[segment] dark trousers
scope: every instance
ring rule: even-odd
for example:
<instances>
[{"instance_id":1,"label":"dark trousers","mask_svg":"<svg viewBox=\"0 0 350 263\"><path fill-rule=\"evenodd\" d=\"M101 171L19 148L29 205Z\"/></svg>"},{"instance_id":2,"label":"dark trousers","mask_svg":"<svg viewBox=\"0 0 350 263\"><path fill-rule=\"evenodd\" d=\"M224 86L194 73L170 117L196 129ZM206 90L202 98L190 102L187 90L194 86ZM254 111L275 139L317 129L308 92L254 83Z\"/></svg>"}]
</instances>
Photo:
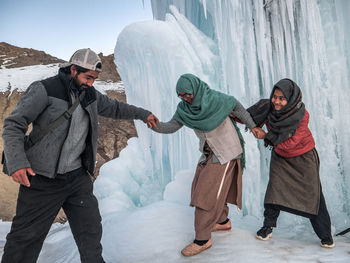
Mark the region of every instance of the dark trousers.
<instances>
[{"instance_id":1,"label":"dark trousers","mask_svg":"<svg viewBox=\"0 0 350 263\"><path fill-rule=\"evenodd\" d=\"M93 184L89 176L81 168L66 174L57 179L51 179L38 175L31 177L31 187L20 186L16 210L16 215L13 220L10 233L8 234L1 263L32 263L36 262L44 241L53 222L60 208L63 208L67 216L70 226L72 232L80 254L81 262L88 263L99 263L104 262L102 256L102 247L100 243L102 232L101 217L99 212L97 200L93 194Z\"/></svg>"},{"instance_id":2,"label":"dark trousers","mask_svg":"<svg viewBox=\"0 0 350 263\"><path fill-rule=\"evenodd\" d=\"M327 239L331 238L331 222L330 217L328 212L323 194L321 189L320 195L320 199L319 210L318 215L312 215L297 211L276 205L270 205L272 204L265 205L264 218L265 216L264 222L264 226L272 227L276 227L276 224L280 211L281 210L309 218L313 228L315 232L320 239Z\"/></svg>"}]
</instances>

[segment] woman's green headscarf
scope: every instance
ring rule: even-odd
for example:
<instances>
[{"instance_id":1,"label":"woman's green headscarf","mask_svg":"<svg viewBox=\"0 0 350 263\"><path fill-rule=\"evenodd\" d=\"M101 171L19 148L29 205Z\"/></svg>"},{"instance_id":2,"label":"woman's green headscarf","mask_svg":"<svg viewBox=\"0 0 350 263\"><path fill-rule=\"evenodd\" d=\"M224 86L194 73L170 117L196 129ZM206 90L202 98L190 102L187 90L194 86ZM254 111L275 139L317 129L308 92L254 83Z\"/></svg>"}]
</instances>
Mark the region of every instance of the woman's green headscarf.
<instances>
[{"instance_id":1,"label":"woman's green headscarf","mask_svg":"<svg viewBox=\"0 0 350 263\"><path fill-rule=\"evenodd\" d=\"M178 104L177 109L173 117L175 119L182 124L190 128L205 132L211 131L217 128L227 117L235 107L238 101L233 97L214 90L210 89L208 85L197 77L191 74L184 74L179 79L176 86L176 94L183 93L193 94L194 98L192 104L182 101ZM242 167L245 167L244 154L244 140L235 122L231 119L239 136L243 151L242 158Z\"/></svg>"}]
</instances>

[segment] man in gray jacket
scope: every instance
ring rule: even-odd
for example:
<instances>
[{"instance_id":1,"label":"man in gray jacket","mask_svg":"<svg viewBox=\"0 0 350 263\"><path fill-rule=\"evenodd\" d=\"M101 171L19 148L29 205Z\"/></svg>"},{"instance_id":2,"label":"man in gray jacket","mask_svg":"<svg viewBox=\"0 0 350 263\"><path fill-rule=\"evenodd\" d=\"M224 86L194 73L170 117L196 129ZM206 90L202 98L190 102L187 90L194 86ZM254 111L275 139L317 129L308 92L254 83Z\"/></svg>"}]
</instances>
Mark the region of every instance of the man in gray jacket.
<instances>
[{"instance_id":1,"label":"man in gray jacket","mask_svg":"<svg viewBox=\"0 0 350 263\"><path fill-rule=\"evenodd\" d=\"M61 65L58 75L44 80L35 82L30 85L14 110L5 120L3 129L4 151L8 173L20 186L16 211L3 253L2 263L31 262L36 262L46 236L60 208L64 209L80 253L81 261L97 263L103 262L101 240L102 232L101 217L99 211L97 200L93 194L93 186L89 175L93 174L96 160L98 127L98 115L115 119L138 119L144 121L150 128L156 125L157 119L150 111L110 99L93 88L93 82L98 76L102 69L102 62L96 53L89 49L80 49L74 53L69 62ZM66 120L54 128L47 130L47 126L66 112ZM67 111L78 98L80 102L70 117ZM34 126L28 138L24 136L30 123ZM47 133L39 140L35 139L41 135L46 128Z\"/></svg>"}]
</instances>

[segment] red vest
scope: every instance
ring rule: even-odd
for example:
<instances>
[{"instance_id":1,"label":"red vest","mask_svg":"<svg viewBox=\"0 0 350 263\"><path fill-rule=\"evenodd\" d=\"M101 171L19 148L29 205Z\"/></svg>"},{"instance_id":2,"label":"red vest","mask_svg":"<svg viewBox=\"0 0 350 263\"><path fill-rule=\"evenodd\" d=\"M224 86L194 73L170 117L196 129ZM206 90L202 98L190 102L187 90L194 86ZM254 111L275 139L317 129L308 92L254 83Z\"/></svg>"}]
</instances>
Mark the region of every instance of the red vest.
<instances>
[{"instance_id":1,"label":"red vest","mask_svg":"<svg viewBox=\"0 0 350 263\"><path fill-rule=\"evenodd\" d=\"M311 132L308 127L309 119L309 114L305 109L305 114L301 122L297 128L295 135L294 135L281 143L274 147L274 151L279 155L287 158L299 156L311 150L315 147L315 142Z\"/></svg>"}]
</instances>

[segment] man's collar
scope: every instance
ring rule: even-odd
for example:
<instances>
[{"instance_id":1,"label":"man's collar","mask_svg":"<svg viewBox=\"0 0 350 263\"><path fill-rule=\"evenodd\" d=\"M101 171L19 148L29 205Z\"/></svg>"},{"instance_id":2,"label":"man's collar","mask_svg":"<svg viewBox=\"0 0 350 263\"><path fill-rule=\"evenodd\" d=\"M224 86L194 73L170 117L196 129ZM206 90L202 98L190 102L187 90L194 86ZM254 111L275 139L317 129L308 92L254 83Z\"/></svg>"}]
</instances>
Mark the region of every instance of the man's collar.
<instances>
[{"instance_id":1,"label":"man's collar","mask_svg":"<svg viewBox=\"0 0 350 263\"><path fill-rule=\"evenodd\" d=\"M80 93L78 89L74 84L74 83L73 81L70 87L73 92L75 97L79 97L78 96Z\"/></svg>"}]
</instances>

